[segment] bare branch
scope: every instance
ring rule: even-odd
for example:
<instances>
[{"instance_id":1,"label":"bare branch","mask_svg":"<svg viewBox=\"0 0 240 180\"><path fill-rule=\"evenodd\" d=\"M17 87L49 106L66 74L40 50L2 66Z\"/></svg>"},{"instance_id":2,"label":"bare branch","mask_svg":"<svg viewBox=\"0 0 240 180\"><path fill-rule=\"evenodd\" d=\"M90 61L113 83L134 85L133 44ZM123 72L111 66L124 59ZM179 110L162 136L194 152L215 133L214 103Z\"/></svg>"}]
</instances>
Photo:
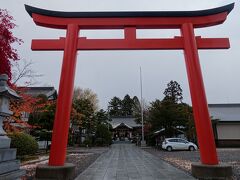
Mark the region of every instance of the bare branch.
<instances>
[{"instance_id":1,"label":"bare branch","mask_svg":"<svg viewBox=\"0 0 240 180\"><path fill-rule=\"evenodd\" d=\"M22 65L18 62L17 61L12 64L12 83L15 84L21 80L25 80L24 84L26 85L24 86L30 86L36 84L36 78L42 77L43 75L36 72L32 70L32 66L33 64L32 60L28 61L26 60L22 60Z\"/></svg>"}]
</instances>

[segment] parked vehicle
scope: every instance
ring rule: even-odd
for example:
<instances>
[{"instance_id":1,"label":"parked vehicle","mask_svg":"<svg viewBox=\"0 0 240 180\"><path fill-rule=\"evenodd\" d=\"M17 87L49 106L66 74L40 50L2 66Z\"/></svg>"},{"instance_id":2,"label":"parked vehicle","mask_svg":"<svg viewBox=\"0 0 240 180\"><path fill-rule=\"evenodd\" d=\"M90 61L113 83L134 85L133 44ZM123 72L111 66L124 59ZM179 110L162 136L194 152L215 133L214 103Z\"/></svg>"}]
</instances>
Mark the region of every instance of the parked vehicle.
<instances>
[{"instance_id":1,"label":"parked vehicle","mask_svg":"<svg viewBox=\"0 0 240 180\"><path fill-rule=\"evenodd\" d=\"M186 150L193 151L198 149L196 144L193 143L183 139L179 138L167 138L163 141L162 145L162 149L164 149L168 151L177 150Z\"/></svg>"}]
</instances>

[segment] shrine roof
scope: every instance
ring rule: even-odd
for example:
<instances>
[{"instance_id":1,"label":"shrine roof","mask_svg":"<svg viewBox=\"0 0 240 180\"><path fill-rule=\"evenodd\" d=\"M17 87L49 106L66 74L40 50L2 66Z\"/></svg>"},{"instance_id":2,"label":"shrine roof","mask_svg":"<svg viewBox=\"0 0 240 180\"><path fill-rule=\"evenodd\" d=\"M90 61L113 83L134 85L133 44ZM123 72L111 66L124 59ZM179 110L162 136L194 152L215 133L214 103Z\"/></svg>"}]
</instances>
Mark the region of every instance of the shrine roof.
<instances>
[{"instance_id":1,"label":"shrine roof","mask_svg":"<svg viewBox=\"0 0 240 180\"><path fill-rule=\"evenodd\" d=\"M125 117L114 117L113 119L112 117L110 123L114 129L121 125L124 125L130 128L137 127L141 127L141 125L136 123L135 120L135 118Z\"/></svg>"},{"instance_id":2,"label":"shrine roof","mask_svg":"<svg viewBox=\"0 0 240 180\"><path fill-rule=\"evenodd\" d=\"M119 11L115 12L111 11L107 12L72 12L54 11L43 9L38 8L27 5L25 5L25 8L29 15L32 16L32 14L36 14L53 17L68 18L124 18L129 17L127 18L134 17L195 17L212 15L221 13L225 12L230 13L234 7L234 3L232 3L227 5L211 9L202 10L190 11Z\"/></svg>"}]
</instances>

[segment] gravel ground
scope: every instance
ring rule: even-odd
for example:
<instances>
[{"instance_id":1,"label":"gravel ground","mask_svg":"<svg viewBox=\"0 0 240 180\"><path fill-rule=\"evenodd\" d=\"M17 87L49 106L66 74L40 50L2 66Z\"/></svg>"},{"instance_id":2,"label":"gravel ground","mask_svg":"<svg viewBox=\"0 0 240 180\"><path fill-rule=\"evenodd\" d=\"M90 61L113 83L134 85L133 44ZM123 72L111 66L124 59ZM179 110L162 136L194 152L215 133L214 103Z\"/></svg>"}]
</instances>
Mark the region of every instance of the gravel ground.
<instances>
[{"instance_id":1,"label":"gravel ground","mask_svg":"<svg viewBox=\"0 0 240 180\"><path fill-rule=\"evenodd\" d=\"M194 162L199 162L200 158L199 151L192 151L194 152L186 151L176 151L168 152L151 148L147 149L144 149L148 152L173 165L178 168L183 170L189 173L191 172L191 163ZM223 148L221 149L217 149L218 154L220 162L228 163L228 164L232 165L233 169L233 180L240 180L240 148Z\"/></svg>"},{"instance_id":2,"label":"gravel ground","mask_svg":"<svg viewBox=\"0 0 240 180\"><path fill-rule=\"evenodd\" d=\"M71 148L68 152L66 162L71 163L72 163L76 166L75 173L75 178L89 166L99 157L101 153L105 152L108 148ZM33 180L35 175L36 166L40 164L47 164L48 162L48 156L41 156L40 159L33 161L28 162L21 165L21 169L25 169L26 171L26 176L22 177L22 180Z\"/></svg>"},{"instance_id":3,"label":"gravel ground","mask_svg":"<svg viewBox=\"0 0 240 180\"><path fill-rule=\"evenodd\" d=\"M75 153L77 154L72 154L68 155L66 162L72 163L76 166L75 170L75 174L74 178L75 178L82 172L98 158L100 154L88 153L81 154Z\"/></svg>"}]
</instances>

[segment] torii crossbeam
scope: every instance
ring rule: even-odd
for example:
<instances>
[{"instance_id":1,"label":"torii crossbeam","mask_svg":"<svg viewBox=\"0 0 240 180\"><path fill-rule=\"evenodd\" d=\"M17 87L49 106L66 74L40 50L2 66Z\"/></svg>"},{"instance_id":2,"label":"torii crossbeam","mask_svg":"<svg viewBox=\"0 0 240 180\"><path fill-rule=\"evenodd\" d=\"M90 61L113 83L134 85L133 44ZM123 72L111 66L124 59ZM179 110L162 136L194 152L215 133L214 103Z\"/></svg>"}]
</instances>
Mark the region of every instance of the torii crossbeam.
<instances>
[{"instance_id":1,"label":"torii crossbeam","mask_svg":"<svg viewBox=\"0 0 240 180\"><path fill-rule=\"evenodd\" d=\"M73 91L76 62L76 56L77 50L159 50L163 49L174 50L179 49L185 51L185 60L193 108L195 123L200 150L201 162L208 165L217 165L218 161L212 128L207 103L199 60L198 49L226 49L230 47L229 38L205 38L194 36L194 28L202 28L217 25L223 23L233 8L235 4L230 4L219 8L197 11L163 11L157 12L153 11L147 12L62 12L45 10L25 5L27 11L37 25L45 27L67 30L66 36L59 39L37 40L32 40L32 50L45 51L56 51L63 50L64 53L58 99L53 131L52 143L51 147L49 165L52 166L63 166L65 161L68 135L71 106ZM124 39L89 39L77 36L82 29L124 29ZM136 29L180 29L181 33L180 37L161 39L136 39Z\"/></svg>"}]
</instances>

